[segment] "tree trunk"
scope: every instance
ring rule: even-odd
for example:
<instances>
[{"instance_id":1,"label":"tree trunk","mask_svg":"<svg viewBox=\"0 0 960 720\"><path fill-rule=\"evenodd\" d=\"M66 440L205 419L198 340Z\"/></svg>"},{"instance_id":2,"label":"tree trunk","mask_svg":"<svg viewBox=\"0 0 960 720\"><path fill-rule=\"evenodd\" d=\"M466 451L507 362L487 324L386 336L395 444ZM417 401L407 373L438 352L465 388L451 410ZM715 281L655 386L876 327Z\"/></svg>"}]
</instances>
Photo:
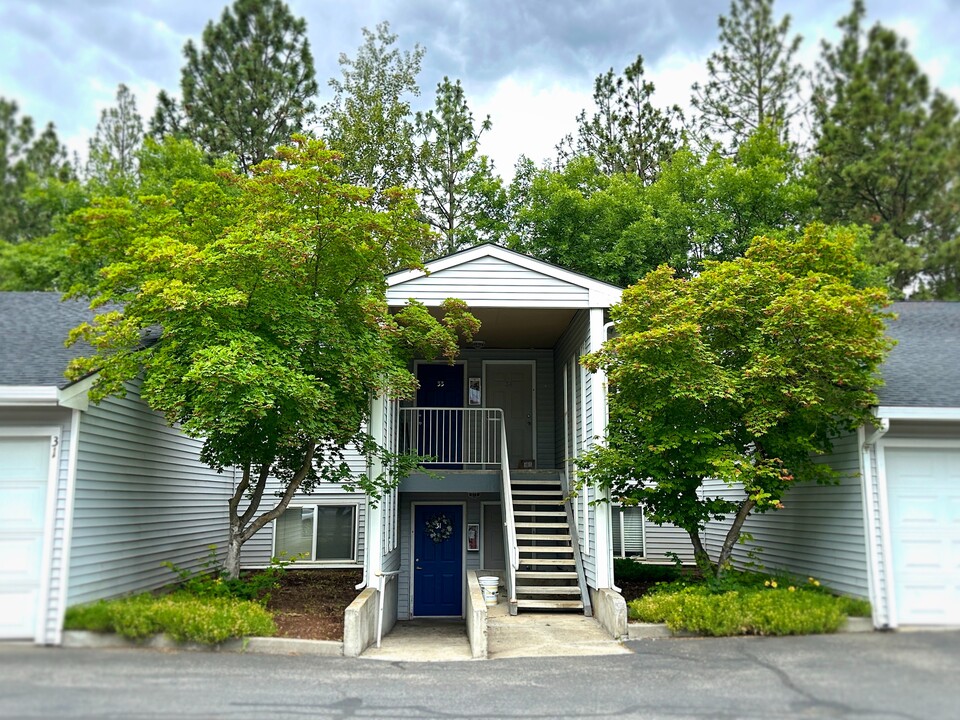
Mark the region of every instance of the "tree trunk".
<instances>
[{"instance_id":1,"label":"tree trunk","mask_svg":"<svg viewBox=\"0 0 960 720\"><path fill-rule=\"evenodd\" d=\"M688 530L688 534L694 549L694 557L696 565L702 574L707 575L716 575L716 569L710 559L708 553L702 543L698 529Z\"/></svg>"},{"instance_id":2,"label":"tree trunk","mask_svg":"<svg viewBox=\"0 0 960 720\"><path fill-rule=\"evenodd\" d=\"M223 569L224 575L230 579L238 579L240 570L240 551L243 543L240 533L236 532L235 526L231 523L228 539L227 551Z\"/></svg>"},{"instance_id":3,"label":"tree trunk","mask_svg":"<svg viewBox=\"0 0 960 720\"><path fill-rule=\"evenodd\" d=\"M740 506L732 524L725 537L724 542L717 560L717 576L721 575L729 563L733 547L737 540L739 539L742 527L750 512L756 504L754 500L747 498Z\"/></svg>"}]
</instances>

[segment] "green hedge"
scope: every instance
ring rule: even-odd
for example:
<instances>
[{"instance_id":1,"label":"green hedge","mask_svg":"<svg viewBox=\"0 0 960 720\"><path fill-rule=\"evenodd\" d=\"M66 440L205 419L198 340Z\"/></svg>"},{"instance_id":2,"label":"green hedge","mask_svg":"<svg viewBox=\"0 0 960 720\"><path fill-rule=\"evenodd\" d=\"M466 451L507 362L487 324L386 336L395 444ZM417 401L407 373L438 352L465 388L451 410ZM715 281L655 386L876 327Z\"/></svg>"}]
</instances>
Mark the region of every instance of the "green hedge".
<instances>
[{"instance_id":1,"label":"green hedge","mask_svg":"<svg viewBox=\"0 0 960 720\"><path fill-rule=\"evenodd\" d=\"M71 607L67 610L64 625L66 630L87 630L101 632L115 632L125 637L137 639L165 632L176 640L182 642L188 641L204 644L216 644L230 638L249 636L270 636L276 634L276 627L269 612L260 603L225 597L193 597L183 592L157 597L147 593L117 600L102 600L92 604Z\"/></svg>"},{"instance_id":2,"label":"green hedge","mask_svg":"<svg viewBox=\"0 0 960 720\"><path fill-rule=\"evenodd\" d=\"M664 586L629 603L629 611L632 619L644 622L663 622L672 630L719 636L750 634L767 635L790 635L835 632L842 626L848 614L869 614L869 603L831 595L817 588L778 585L772 581L772 585L745 587L718 592L707 584Z\"/></svg>"}]
</instances>

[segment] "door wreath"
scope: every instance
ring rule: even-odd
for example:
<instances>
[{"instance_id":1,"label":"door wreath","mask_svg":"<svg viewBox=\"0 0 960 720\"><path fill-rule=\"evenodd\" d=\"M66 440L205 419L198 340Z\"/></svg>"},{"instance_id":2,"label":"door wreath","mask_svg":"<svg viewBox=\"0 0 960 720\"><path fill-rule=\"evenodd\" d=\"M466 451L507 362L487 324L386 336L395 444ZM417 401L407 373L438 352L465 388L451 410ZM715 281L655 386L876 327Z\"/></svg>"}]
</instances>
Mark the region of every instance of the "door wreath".
<instances>
[{"instance_id":1,"label":"door wreath","mask_svg":"<svg viewBox=\"0 0 960 720\"><path fill-rule=\"evenodd\" d=\"M449 518L444 514L440 514L434 516L426 521L425 526L426 533L431 540L436 543L440 543L445 541L450 538L453 533L453 525Z\"/></svg>"}]
</instances>

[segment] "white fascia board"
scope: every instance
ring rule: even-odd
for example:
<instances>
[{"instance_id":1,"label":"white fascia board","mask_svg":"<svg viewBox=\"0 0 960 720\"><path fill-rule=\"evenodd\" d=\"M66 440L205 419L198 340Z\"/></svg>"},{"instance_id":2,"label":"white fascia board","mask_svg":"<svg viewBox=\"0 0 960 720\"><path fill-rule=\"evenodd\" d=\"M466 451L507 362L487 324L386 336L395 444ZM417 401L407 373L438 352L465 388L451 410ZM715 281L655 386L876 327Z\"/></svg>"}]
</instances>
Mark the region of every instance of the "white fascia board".
<instances>
[{"instance_id":1,"label":"white fascia board","mask_svg":"<svg viewBox=\"0 0 960 720\"><path fill-rule=\"evenodd\" d=\"M936 407L880 406L876 412L876 417L881 418L904 420L960 420L960 407Z\"/></svg>"},{"instance_id":2,"label":"white fascia board","mask_svg":"<svg viewBox=\"0 0 960 720\"><path fill-rule=\"evenodd\" d=\"M492 257L588 290L590 307L608 307L620 301L623 290L615 286L559 267L496 245L481 245L451 255L426 264L426 271L420 270L402 271L386 277L388 287L393 287L415 279L484 257Z\"/></svg>"},{"instance_id":3,"label":"white fascia board","mask_svg":"<svg viewBox=\"0 0 960 720\"><path fill-rule=\"evenodd\" d=\"M29 406L56 406L58 402L58 389L54 386L14 386L0 386L0 406L12 406L16 407Z\"/></svg>"},{"instance_id":4,"label":"white fascia board","mask_svg":"<svg viewBox=\"0 0 960 720\"><path fill-rule=\"evenodd\" d=\"M96 376L95 374L86 377L60 390L58 394L58 400L60 405L68 408L83 411L87 411L89 404L89 392L95 380Z\"/></svg>"}]
</instances>

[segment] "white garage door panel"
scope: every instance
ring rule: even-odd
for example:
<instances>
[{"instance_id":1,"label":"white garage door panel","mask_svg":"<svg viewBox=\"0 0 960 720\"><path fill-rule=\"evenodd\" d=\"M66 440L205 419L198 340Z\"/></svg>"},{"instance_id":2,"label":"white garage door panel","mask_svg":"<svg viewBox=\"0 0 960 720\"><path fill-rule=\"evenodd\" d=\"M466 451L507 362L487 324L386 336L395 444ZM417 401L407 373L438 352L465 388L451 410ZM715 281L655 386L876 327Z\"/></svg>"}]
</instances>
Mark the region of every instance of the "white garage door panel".
<instances>
[{"instance_id":1,"label":"white garage door panel","mask_svg":"<svg viewBox=\"0 0 960 720\"><path fill-rule=\"evenodd\" d=\"M888 447L885 452L894 588L898 624L960 624L960 450L949 448L898 448Z\"/></svg>"},{"instance_id":2,"label":"white garage door panel","mask_svg":"<svg viewBox=\"0 0 960 720\"><path fill-rule=\"evenodd\" d=\"M51 442L49 436L38 435L31 437L0 437L0 639L31 639L35 637L39 606L46 502L50 468Z\"/></svg>"}]
</instances>

